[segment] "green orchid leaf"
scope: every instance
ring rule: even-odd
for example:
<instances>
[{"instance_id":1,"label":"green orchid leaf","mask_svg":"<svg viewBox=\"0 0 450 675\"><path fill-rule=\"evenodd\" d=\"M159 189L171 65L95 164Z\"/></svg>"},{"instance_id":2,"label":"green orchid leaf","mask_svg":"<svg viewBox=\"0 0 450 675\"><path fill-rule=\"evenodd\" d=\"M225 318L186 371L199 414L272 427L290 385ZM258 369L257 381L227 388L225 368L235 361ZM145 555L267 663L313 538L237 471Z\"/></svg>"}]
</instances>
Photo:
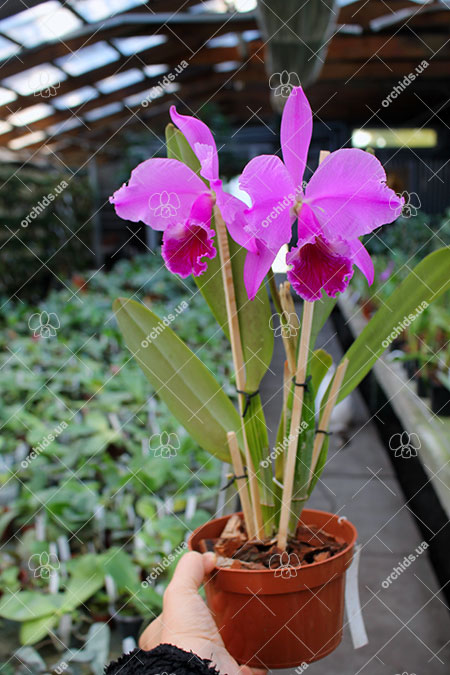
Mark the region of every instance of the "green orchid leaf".
<instances>
[{"instance_id":1,"label":"green orchid leaf","mask_svg":"<svg viewBox=\"0 0 450 675\"><path fill-rule=\"evenodd\" d=\"M321 329L330 315L337 301L337 298L328 297L325 293L323 297L314 303L314 310L310 342L311 347L314 347L318 335Z\"/></svg>"},{"instance_id":2,"label":"green orchid leaf","mask_svg":"<svg viewBox=\"0 0 450 675\"><path fill-rule=\"evenodd\" d=\"M20 641L22 645L29 645L34 644L43 639L54 626L59 622L60 618L59 614L51 614L23 622L20 628Z\"/></svg>"},{"instance_id":3,"label":"green orchid leaf","mask_svg":"<svg viewBox=\"0 0 450 675\"><path fill-rule=\"evenodd\" d=\"M438 250L430 254L419 263L396 289L371 319L346 353L344 358L348 358L349 363L338 398L338 402L350 394L370 370L376 361L390 344L390 335L396 327L404 325L405 319L412 323L430 303L450 289L450 246Z\"/></svg>"},{"instance_id":4,"label":"green orchid leaf","mask_svg":"<svg viewBox=\"0 0 450 675\"><path fill-rule=\"evenodd\" d=\"M326 463L328 453L329 443L329 436L326 434L319 456L314 473L311 479L311 482L308 489L308 497L310 496L319 478L322 473Z\"/></svg>"},{"instance_id":5,"label":"green orchid leaf","mask_svg":"<svg viewBox=\"0 0 450 675\"><path fill-rule=\"evenodd\" d=\"M2 598L0 602L0 616L13 621L23 622L42 617L56 612L62 604L62 599L61 595L54 595L46 594L35 591L29 591L25 590L15 594L11 593L6 593Z\"/></svg>"},{"instance_id":6,"label":"green orchid leaf","mask_svg":"<svg viewBox=\"0 0 450 675\"><path fill-rule=\"evenodd\" d=\"M147 378L175 417L200 446L223 461L230 462L226 433L231 430L236 431L240 438L240 419L237 411L209 370L177 336L169 326L164 326L160 318L143 305L135 301L119 298L114 301L113 307L126 342L129 349L138 362ZM154 340L150 335L157 335Z\"/></svg>"},{"instance_id":7,"label":"green orchid leaf","mask_svg":"<svg viewBox=\"0 0 450 675\"><path fill-rule=\"evenodd\" d=\"M317 392L323 379L330 368L333 362L332 356L327 351L322 349L318 349L313 352L309 365L314 389Z\"/></svg>"},{"instance_id":8,"label":"green orchid leaf","mask_svg":"<svg viewBox=\"0 0 450 675\"><path fill-rule=\"evenodd\" d=\"M249 392L257 390L262 379L269 367L273 352L274 338L273 332L270 328L271 310L267 289L262 285L254 301L249 301L244 284L243 270L247 251L241 247L228 236L240 330L246 371L246 387ZM202 275L193 278L218 323L229 339L229 333L219 253L215 258L208 260L208 268ZM200 166L198 160L182 133L172 125L166 127L166 140L169 158L179 159L198 174ZM214 216L210 225L214 229Z\"/></svg>"}]
</instances>

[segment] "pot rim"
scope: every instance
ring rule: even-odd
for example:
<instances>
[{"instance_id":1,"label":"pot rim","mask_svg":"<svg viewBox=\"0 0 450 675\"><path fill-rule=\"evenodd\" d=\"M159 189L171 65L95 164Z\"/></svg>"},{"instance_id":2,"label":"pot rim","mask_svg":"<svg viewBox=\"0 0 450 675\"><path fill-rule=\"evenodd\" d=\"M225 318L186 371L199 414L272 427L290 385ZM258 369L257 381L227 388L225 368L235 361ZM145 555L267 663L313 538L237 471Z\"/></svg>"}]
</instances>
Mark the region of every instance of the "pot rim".
<instances>
[{"instance_id":1,"label":"pot rim","mask_svg":"<svg viewBox=\"0 0 450 675\"><path fill-rule=\"evenodd\" d=\"M350 528L352 532L351 541L347 543L346 547L337 554L325 560L298 566L290 566L294 569L315 569L319 566L327 565L332 561L336 561L345 556L355 545L357 538L357 531L353 523L346 518L342 519ZM274 575L279 568L275 569L245 569L247 568L233 569L216 565L213 569L222 572L233 574L251 573L264 574L270 574ZM188 547L192 550L191 542L195 534L199 531L206 525L212 522L224 519L228 519L237 514L243 516L243 511L238 511L231 514L212 519L192 531L188 539ZM335 514L318 509L305 508L302 513L319 514L330 516L330 519L337 518L339 521L339 517Z\"/></svg>"}]
</instances>

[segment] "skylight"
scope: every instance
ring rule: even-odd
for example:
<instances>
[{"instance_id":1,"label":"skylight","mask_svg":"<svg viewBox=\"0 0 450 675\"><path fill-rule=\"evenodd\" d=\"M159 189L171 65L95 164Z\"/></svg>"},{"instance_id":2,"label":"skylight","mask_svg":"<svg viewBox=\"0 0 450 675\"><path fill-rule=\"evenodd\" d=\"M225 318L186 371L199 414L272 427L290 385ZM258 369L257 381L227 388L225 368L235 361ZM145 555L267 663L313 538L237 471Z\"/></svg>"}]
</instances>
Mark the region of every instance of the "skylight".
<instances>
[{"instance_id":1,"label":"skylight","mask_svg":"<svg viewBox=\"0 0 450 675\"><path fill-rule=\"evenodd\" d=\"M50 0L0 21L0 32L8 37L18 41L28 48L35 46L45 41L55 40L78 28L83 25L80 19L68 9L63 7L57 0Z\"/></svg>"},{"instance_id":2,"label":"skylight","mask_svg":"<svg viewBox=\"0 0 450 675\"><path fill-rule=\"evenodd\" d=\"M56 63L71 76L78 76L85 73L113 62L119 59L119 55L116 50L105 42L101 41L90 46L82 48L72 54L56 59Z\"/></svg>"},{"instance_id":3,"label":"skylight","mask_svg":"<svg viewBox=\"0 0 450 675\"><path fill-rule=\"evenodd\" d=\"M143 80L145 75L138 69L134 68L126 71L115 74L96 83L98 87L103 94L108 94L117 90L131 85Z\"/></svg>"},{"instance_id":4,"label":"skylight","mask_svg":"<svg viewBox=\"0 0 450 675\"><path fill-rule=\"evenodd\" d=\"M164 64L150 64L152 65L145 66L144 69L145 74L149 77L156 77L165 73L169 70L168 65Z\"/></svg>"},{"instance_id":5,"label":"skylight","mask_svg":"<svg viewBox=\"0 0 450 675\"><path fill-rule=\"evenodd\" d=\"M19 46L3 37L0 36L0 60L8 58L16 53L20 50Z\"/></svg>"},{"instance_id":6,"label":"skylight","mask_svg":"<svg viewBox=\"0 0 450 675\"><path fill-rule=\"evenodd\" d=\"M15 126L24 126L44 118L50 115L54 112L53 108L49 105L44 103L40 103L23 109L10 115L6 120Z\"/></svg>"},{"instance_id":7,"label":"skylight","mask_svg":"<svg viewBox=\"0 0 450 675\"><path fill-rule=\"evenodd\" d=\"M81 88L80 88L66 94L53 99L52 103L57 109L61 110L73 108L79 106L88 101L98 97L98 92L92 87L86 86Z\"/></svg>"},{"instance_id":8,"label":"skylight","mask_svg":"<svg viewBox=\"0 0 450 675\"><path fill-rule=\"evenodd\" d=\"M46 63L23 71L15 75L9 77L3 80L3 84L11 88L19 94L25 96L38 91L48 91L48 97L55 94L61 82L68 78L65 73L49 63Z\"/></svg>"},{"instance_id":9,"label":"skylight","mask_svg":"<svg viewBox=\"0 0 450 675\"><path fill-rule=\"evenodd\" d=\"M48 127L46 131L50 136L54 136L64 132L69 131L82 125L82 121L75 116L73 116L61 122L57 123Z\"/></svg>"},{"instance_id":10,"label":"skylight","mask_svg":"<svg viewBox=\"0 0 450 675\"><path fill-rule=\"evenodd\" d=\"M88 112L85 116L86 120L91 121L95 121L118 112L122 109L122 103L118 102L108 104L94 109Z\"/></svg>"},{"instance_id":11,"label":"skylight","mask_svg":"<svg viewBox=\"0 0 450 675\"><path fill-rule=\"evenodd\" d=\"M2 87L0 87L0 105L4 105L16 99L17 97L15 93L6 89Z\"/></svg>"},{"instance_id":12,"label":"skylight","mask_svg":"<svg viewBox=\"0 0 450 675\"><path fill-rule=\"evenodd\" d=\"M69 0L68 4L74 8L85 20L92 23L109 17L115 14L146 3L148 0Z\"/></svg>"},{"instance_id":13,"label":"skylight","mask_svg":"<svg viewBox=\"0 0 450 675\"><path fill-rule=\"evenodd\" d=\"M240 66L240 62L238 61L225 61L214 65L213 68L216 72L229 72L235 70Z\"/></svg>"},{"instance_id":14,"label":"skylight","mask_svg":"<svg viewBox=\"0 0 450 675\"><path fill-rule=\"evenodd\" d=\"M437 133L435 129L427 128L392 128L388 129L380 128L365 128L363 129L354 129L352 135L352 143L353 147L364 148L368 147L383 148L399 148L403 147L416 148L429 148L437 146Z\"/></svg>"},{"instance_id":15,"label":"skylight","mask_svg":"<svg viewBox=\"0 0 450 675\"><path fill-rule=\"evenodd\" d=\"M112 40L115 47L117 47L124 56L128 56L159 45L167 42L167 37L163 35L153 35L151 36L137 36L122 38L117 38Z\"/></svg>"},{"instance_id":16,"label":"skylight","mask_svg":"<svg viewBox=\"0 0 450 675\"><path fill-rule=\"evenodd\" d=\"M0 135L6 133L12 129L11 125L4 121L0 121Z\"/></svg>"},{"instance_id":17,"label":"skylight","mask_svg":"<svg viewBox=\"0 0 450 675\"><path fill-rule=\"evenodd\" d=\"M34 143L37 143L45 139L45 133L42 131L37 131L17 138L10 141L8 144L9 147L14 150L18 150L30 145Z\"/></svg>"},{"instance_id":18,"label":"skylight","mask_svg":"<svg viewBox=\"0 0 450 675\"><path fill-rule=\"evenodd\" d=\"M236 33L226 33L226 34L213 38L207 42L207 46L212 48L219 47L233 47L238 46L239 42L238 37Z\"/></svg>"}]
</instances>

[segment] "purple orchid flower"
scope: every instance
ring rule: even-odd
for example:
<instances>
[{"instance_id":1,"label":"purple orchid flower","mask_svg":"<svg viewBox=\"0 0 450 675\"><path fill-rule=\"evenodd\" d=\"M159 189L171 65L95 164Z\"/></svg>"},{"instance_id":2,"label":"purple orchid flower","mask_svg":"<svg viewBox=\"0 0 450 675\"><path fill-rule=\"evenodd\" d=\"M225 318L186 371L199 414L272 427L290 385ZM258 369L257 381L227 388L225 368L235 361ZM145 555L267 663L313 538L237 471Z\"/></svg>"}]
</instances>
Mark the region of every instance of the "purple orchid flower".
<instances>
[{"instance_id":1,"label":"purple orchid flower","mask_svg":"<svg viewBox=\"0 0 450 675\"><path fill-rule=\"evenodd\" d=\"M328 155L318 168L305 188L302 183L312 132L312 112L301 86L292 90L283 112L280 136L284 162L277 156L263 155L255 158L248 163L240 178L240 186L251 198L252 206L244 212L247 222L246 233L251 233L253 240L248 249L244 271L244 279L249 298L253 299L281 247L290 241L294 220L298 218L298 243L287 255L287 261L291 266L287 276L295 290L305 300L314 301L320 298L323 290L332 297L345 290L353 273L353 265L359 267L371 286L374 276L374 269L370 256L358 238L395 219L403 202L385 183L386 173L376 157L359 149L340 149Z\"/></svg>"},{"instance_id":2,"label":"purple orchid flower","mask_svg":"<svg viewBox=\"0 0 450 675\"><path fill-rule=\"evenodd\" d=\"M200 174L209 185L187 166L176 159L153 158L140 163L132 172L128 184L124 184L110 199L119 217L134 222L141 221L156 230L163 231L162 256L168 269L184 278L190 275L199 276L207 269L206 258L214 258L216 254L213 238L215 233L210 224L213 207L216 203L226 223L231 235L236 241L250 250L257 250L253 240L247 233L244 215L245 204L223 190L219 174L218 154L214 139L208 126L196 118L179 114L173 105L170 111L171 119L184 135L201 164Z\"/></svg>"}]
</instances>

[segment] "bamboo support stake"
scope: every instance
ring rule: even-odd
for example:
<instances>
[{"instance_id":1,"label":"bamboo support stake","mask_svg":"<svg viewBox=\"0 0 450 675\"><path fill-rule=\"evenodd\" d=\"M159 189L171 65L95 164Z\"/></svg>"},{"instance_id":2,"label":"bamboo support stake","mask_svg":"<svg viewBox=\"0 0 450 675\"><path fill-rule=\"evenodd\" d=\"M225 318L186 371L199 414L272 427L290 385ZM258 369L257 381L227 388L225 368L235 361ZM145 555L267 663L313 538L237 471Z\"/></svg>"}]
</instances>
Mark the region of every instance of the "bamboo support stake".
<instances>
[{"instance_id":1,"label":"bamboo support stake","mask_svg":"<svg viewBox=\"0 0 450 675\"><path fill-rule=\"evenodd\" d=\"M223 281L230 338L237 387L240 391L245 391L245 375L244 360L239 328L239 324L230 257L226 227L219 209L215 205L214 213L218 244L221 262L222 277ZM242 415L244 407L243 395L239 395L239 402L241 417L245 456L249 481L253 515L255 525L254 530L256 537L263 538L264 529L257 478L254 470L247 439L244 419Z\"/></svg>"},{"instance_id":2,"label":"bamboo support stake","mask_svg":"<svg viewBox=\"0 0 450 675\"><path fill-rule=\"evenodd\" d=\"M304 387L295 386L287 456L284 473L282 502L281 507L280 522L277 543L278 548L284 551L286 547L291 502L292 498L297 449L298 432L300 425L303 405ZM299 351L295 381L300 384L305 383L313 315L314 303L305 301L302 322Z\"/></svg>"},{"instance_id":3,"label":"bamboo support stake","mask_svg":"<svg viewBox=\"0 0 450 675\"><path fill-rule=\"evenodd\" d=\"M335 374L328 399L318 426L319 431L328 432L330 418L338 397L349 361L345 358L338 367ZM310 485L323 446L325 435L324 433L317 433L315 438L311 462L309 483Z\"/></svg>"},{"instance_id":4,"label":"bamboo support stake","mask_svg":"<svg viewBox=\"0 0 450 675\"><path fill-rule=\"evenodd\" d=\"M255 531L253 514L247 485L248 481L245 477L241 454L238 444L236 435L234 431L227 432L228 445L230 453L238 491L243 511L248 538L251 539L255 537Z\"/></svg>"}]
</instances>

